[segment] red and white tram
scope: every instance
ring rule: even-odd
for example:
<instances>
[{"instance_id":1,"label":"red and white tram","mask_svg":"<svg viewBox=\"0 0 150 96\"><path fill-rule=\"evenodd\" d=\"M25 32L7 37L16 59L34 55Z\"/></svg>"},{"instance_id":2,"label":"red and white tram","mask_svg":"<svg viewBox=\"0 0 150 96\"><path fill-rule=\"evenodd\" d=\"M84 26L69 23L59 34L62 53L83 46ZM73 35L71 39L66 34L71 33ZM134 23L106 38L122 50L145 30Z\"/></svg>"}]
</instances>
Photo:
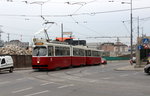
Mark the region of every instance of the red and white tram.
<instances>
[{"instance_id":1,"label":"red and white tram","mask_svg":"<svg viewBox=\"0 0 150 96\"><path fill-rule=\"evenodd\" d=\"M35 69L46 69L50 70L53 69L69 67L74 66L90 65L99 64L101 63L101 51L99 50L90 49L86 47L82 46L75 46L62 44L58 44L49 42L47 42L41 39L42 40L36 40L35 38L34 43L33 49L32 64L32 68Z\"/></svg>"}]
</instances>

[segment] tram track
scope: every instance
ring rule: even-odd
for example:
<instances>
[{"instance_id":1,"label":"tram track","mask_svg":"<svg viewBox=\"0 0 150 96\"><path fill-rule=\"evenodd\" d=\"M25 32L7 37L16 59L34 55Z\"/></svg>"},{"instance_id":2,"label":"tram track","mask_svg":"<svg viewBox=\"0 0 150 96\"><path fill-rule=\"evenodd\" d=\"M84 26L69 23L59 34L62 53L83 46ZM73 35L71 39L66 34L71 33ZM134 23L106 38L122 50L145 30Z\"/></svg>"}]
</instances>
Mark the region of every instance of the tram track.
<instances>
[{"instance_id":1,"label":"tram track","mask_svg":"<svg viewBox=\"0 0 150 96\"><path fill-rule=\"evenodd\" d=\"M59 79L67 79L62 77L64 77L71 76L77 78L75 77L80 78L82 77L77 75L78 74L84 74L85 71L89 69L89 67L85 67L81 68L81 66L78 70L78 68L71 69L67 69L58 71L39 71L41 72L37 71L32 71L27 73L29 74L26 74L30 77L34 78L38 80L47 81L45 82L51 81L52 78ZM46 78L42 78L42 76L44 77L48 77ZM61 75L63 76L60 76Z\"/></svg>"},{"instance_id":2,"label":"tram track","mask_svg":"<svg viewBox=\"0 0 150 96\"><path fill-rule=\"evenodd\" d=\"M78 81L85 82L95 82L97 81L91 78L87 78L86 76L96 74L102 72L98 69L103 67L99 66L85 66L83 67L79 67L66 69L62 69L58 71L33 71L33 70L27 73L28 77L29 77L39 80L43 82L56 82L54 83L60 84L67 81L68 83L68 80L73 81L71 80L75 81L80 82Z\"/></svg>"}]
</instances>

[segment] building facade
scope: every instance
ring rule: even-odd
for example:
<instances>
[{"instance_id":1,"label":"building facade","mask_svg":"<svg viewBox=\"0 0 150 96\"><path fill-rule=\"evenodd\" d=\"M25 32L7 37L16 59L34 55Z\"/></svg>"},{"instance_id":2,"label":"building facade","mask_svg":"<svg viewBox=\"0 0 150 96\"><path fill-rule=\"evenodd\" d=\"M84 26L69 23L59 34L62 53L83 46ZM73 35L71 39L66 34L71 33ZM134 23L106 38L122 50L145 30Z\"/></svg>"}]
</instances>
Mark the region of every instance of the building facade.
<instances>
[{"instance_id":1,"label":"building facade","mask_svg":"<svg viewBox=\"0 0 150 96\"><path fill-rule=\"evenodd\" d=\"M110 52L110 55L113 56L118 56L122 55L129 54L129 50L128 52L129 48L127 45L126 45L120 42L113 43L107 42L109 43L104 43L100 45L100 49L106 51Z\"/></svg>"}]
</instances>

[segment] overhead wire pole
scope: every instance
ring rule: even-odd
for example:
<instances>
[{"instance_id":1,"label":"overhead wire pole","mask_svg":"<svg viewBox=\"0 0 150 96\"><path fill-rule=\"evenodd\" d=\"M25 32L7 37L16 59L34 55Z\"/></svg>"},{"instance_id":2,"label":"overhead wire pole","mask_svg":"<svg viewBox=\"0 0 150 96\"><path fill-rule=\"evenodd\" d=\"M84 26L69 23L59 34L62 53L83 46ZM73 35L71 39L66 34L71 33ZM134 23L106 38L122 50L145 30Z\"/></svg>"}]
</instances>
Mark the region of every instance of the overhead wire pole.
<instances>
[{"instance_id":1,"label":"overhead wire pole","mask_svg":"<svg viewBox=\"0 0 150 96\"><path fill-rule=\"evenodd\" d=\"M130 1L131 5L130 3L131 7L130 5L131 9L130 12L131 10L130 16L131 14L130 20L131 18L131 57L130 57L132 60L133 56L133 26L132 13L132 0Z\"/></svg>"},{"instance_id":2,"label":"overhead wire pole","mask_svg":"<svg viewBox=\"0 0 150 96\"><path fill-rule=\"evenodd\" d=\"M133 7L132 3L133 4L132 0L129 1L131 2L120 2L123 4L130 4L130 53L131 51L130 55L130 59L134 58L133 57L133 19L132 12L133 14L132 10L133 11L132 5Z\"/></svg>"},{"instance_id":3,"label":"overhead wire pole","mask_svg":"<svg viewBox=\"0 0 150 96\"><path fill-rule=\"evenodd\" d=\"M61 33L62 43L63 41L63 23L61 23Z\"/></svg>"},{"instance_id":4,"label":"overhead wire pole","mask_svg":"<svg viewBox=\"0 0 150 96\"><path fill-rule=\"evenodd\" d=\"M133 56L133 26L132 13L132 0L130 1L131 5L130 3L131 7L130 5L131 9L129 10L131 11L130 15L131 23L131 30L130 28L131 32L131 56L130 57L132 60Z\"/></svg>"},{"instance_id":5,"label":"overhead wire pole","mask_svg":"<svg viewBox=\"0 0 150 96\"><path fill-rule=\"evenodd\" d=\"M8 39L8 43L10 39L10 33L7 33L8 37L7 36Z\"/></svg>"},{"instance_id":6,"label":"overhead wire pole","mask_svg":"<svg viewBox=\"0 0 150 96\"><path fill-rule=\"evenodd\" d=\"M141 65L140 55L140 51L141 50L137 49L136 50L136 66L134 67L140 67ZM138 15L137 22L137 48L138 48L139 44L140 46L140 42L139 29L139 17Z\"/></svg>"},{"instance_id":7,"label":"overhead wire pole","mask_svg":"<svg viewBox=\"0 0 150 96\"><path fill-rule=\"evenodd\" d=\"M137 41L138 45L140 43L139 40L140 35L138 34L140 34L139 31L139 17L138 15L137 22L137 33L138 43Z\"/></svg>"}]
</instances>

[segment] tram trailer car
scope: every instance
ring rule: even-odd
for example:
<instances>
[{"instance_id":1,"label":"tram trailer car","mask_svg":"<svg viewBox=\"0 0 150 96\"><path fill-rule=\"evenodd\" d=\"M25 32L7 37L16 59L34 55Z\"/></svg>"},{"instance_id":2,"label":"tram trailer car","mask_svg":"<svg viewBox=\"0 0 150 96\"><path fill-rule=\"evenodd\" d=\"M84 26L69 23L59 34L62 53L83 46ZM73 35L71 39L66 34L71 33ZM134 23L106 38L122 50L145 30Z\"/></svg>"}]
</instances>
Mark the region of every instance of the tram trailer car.
<instances>
[{"instance_id":1,"label":"tram trailer car","mask_svg":"<svg viewBox=\"0 0 150 96\"><path fill-rule=\"evenodd\" d=\"M89 49L87 50L86 51L86 65L97 65L101 64L101 51L99 50Z\"/></svg>"},{"instance_id":2,"label":"tram trailer car","mask_svg":"<svg viewBox=\"0 0 150 96\"><path fill-rule=\"evenodd\" d=\"M72 60L72 66L81 66L86 65L86 57L85 48L82 46L71 46L72 48L71 47L72 52L71 50L72 56L71 55L72 59L71 57Z\"/></svg>"},{"instance_id":3,"label":"tram trailer car","mask_svg":"<svg viewBox=\"0 0 150 96\"><path fill-rule=\"evenodd\" d=\"M81 46L76 46L60 44L56 44L47 42L36 42L34 46L33 47L32 65L32 68L35 69L45 69L50 70L59 68L63 68L67 67L76 66L89 65L100 64L101 62L100 51L96 50L94 50ZM87 54L87 49L89 53L91 53L92 54Z\"/></svg>"}]
</instances>

